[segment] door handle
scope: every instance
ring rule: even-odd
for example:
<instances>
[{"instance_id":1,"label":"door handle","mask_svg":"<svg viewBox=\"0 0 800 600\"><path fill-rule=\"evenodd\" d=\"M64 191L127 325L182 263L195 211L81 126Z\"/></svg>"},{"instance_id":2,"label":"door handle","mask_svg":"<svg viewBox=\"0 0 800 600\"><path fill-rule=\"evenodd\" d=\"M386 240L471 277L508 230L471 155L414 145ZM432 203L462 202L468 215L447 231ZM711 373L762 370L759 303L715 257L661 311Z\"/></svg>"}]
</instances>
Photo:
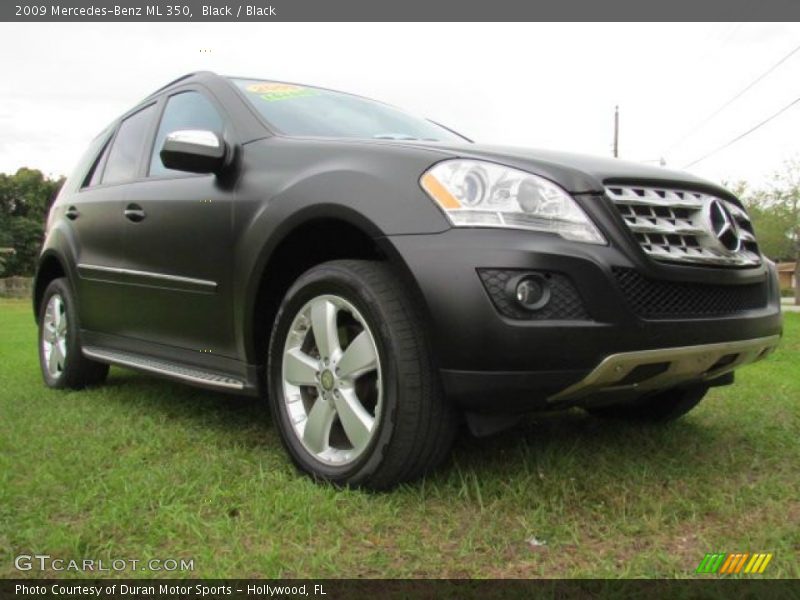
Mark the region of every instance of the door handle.
<instances>
[{"instance_id":1,"label":"door handle","mask_svg":"<svg viewBox=\"0 0 800 600\"><path fill-rule=\"evenodd\" d=\"M124 216L131 221L135 222L139 222L143 220L146 216L145 211L137 204L129 204L124 211Z\"/></svg>"},{"instance_id":2,"label":"door handle","mask_svg":"<svg viewBox=\"0 0 800 600\"><path fill-rule=\"evenodd\" d=\"M69 206L66 211L65 214L66 218L73 220L77 219L79 217L79 213L75 206Z\"/></svg>"}]
</instances>

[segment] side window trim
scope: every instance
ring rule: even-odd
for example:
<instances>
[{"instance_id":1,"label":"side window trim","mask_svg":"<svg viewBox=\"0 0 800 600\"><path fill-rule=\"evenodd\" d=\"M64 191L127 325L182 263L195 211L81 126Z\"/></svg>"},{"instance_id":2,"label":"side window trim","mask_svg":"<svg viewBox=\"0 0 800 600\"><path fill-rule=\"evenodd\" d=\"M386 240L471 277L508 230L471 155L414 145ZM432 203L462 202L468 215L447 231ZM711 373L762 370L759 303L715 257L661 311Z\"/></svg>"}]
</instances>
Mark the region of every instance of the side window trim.
<instances>
[{"instance_id":1,"label":"side window trim","mask_svg":"<svg viewBox=\"0 0 800 600\"><path fill-rule=\"evenodd\" d=\"M95 167L98 171L97 183L92 186L92 181L94 181L94 173L92 173L92 177L89 183L89 187L96 187L102 184L103 177L108 157L113 140L116 135L116 130L112 136L105 145L98 159L98 163Z\"/></svg>"},{"instance_id":2,"label":"side window trim","mask_svg":"<svg viewBox=\"0 0 800 600\"><path fill-rule=\"evenodd\" d=\"M147 141L145 155L142 160L143 164L143 172L140 177L148 180L152 179L149 173L151 160L154 152L159 129L170 98L175 93L169 93L159 96L157 113L153 129L150 136Z\"/></svg>"},{"instance_id":3,"label":"side window trim","mask_svg":"<svg viewBox=\"0 0 800 600\"><path fill-rule=\"evenodd\" d=\"M118 121L114 129L114 132L108 144L108 151L103 160L103 172L99 183L91 188L107 187L127 184L138 180L142 178L141 172L144 159L143 156L148 145L147 142L152 139L154 132L155 118L151 122L148 131L145 136L145 141L137 159L137 164L134 177L130 180L107 183L105 180L105 172L109 157L114 145L117 141L119 133L123 123L128 119L139 113L154 106L157 114L163 108L158 105L162 102L162 98L158 98L146 104L138 106L124 114Z\"/></svg>"},{"instance_id":4,"label":"side window trim","mask_svg":"<svg viewBox=\"0 0 800 600\"><path fill-rule=\"evenodd\" d=\"M89 168L84 174L79 190L91 189L99 186L102 179L102 172L104 168L108 153L116 133L116 126L111 132L107 134L107 138L100 146L95 155L94 160L90 163ZM99 176L98 183L92 184L96 176Z\"/></svg>"},{"instance_id":5,"label":"side window trim","mask_svg":"<svg viewBox=\"0 0 800 600\"><path fill-rule=\"evenodd\" d=\"M156 98L155 101L146 106L155 106L154 115L149 126L149 130L145 136L143 146L140 153L136 171L136 177L133 181L141 180L146 178L149 165L150 154L148 150L154 142L157 132L160 119L166 105L165 96L161 95Z\"/></svg>"}]
</instances>

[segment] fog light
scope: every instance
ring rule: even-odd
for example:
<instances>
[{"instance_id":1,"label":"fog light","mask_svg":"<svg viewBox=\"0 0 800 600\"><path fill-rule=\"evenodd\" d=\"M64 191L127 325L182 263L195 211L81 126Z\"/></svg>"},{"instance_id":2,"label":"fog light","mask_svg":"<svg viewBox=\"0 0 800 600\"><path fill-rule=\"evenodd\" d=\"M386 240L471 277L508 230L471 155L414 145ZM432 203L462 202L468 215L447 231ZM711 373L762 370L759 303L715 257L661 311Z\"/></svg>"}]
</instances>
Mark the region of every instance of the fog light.
<instances>
[{"instance_id":1,"label":"fog light","mask_svg":"<svg viewBox=\"0 0 800 600\"><path fill-rule=\"evenodd\" d=\"M527 310L537 310L545 306L548 302L550 298L550 288L546 279L538 275L531 274L512 279L509 283L508 287L508 291L520 306Z\"/></svg>"}]
</instances>

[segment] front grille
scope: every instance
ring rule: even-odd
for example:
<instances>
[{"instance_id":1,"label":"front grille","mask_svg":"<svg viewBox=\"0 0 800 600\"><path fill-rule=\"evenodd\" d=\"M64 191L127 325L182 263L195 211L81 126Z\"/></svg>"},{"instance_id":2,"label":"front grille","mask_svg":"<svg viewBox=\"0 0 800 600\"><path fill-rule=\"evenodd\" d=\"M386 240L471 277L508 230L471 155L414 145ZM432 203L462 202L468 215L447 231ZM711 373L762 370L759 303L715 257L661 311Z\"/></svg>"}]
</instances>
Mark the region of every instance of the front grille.
<instances>
[{"instance_id":1,"label":"front grille","mask_svg":"<svg viewBox=\"0 0 800 600\"><path fill-rule=\"evenodd\" d=\"M523 320L591 320L576 288L567 276L553 272L482 268L478 270L481 279L498 311L506 317ZM533 311L527 310L516 304L509 295L506 287L510 279L528 273L535 274L544 278L550 289L550 301L540 309Z\"/></svg>"},{"instance_id":2,"label":"front grille","mask_svg":"<svg viewBox=\"0 0 800 600\"><path fill-rule=\"evenodd\" d=\"M632 310L641 317L649 319L692 318L732 315L746 311L765 307L767 302L767 286L765 282L740 285L722 285L663 281L646 278L633 269L614 267L613 271L619 286Z\"/></svg>"},{"instance_id":3,"label":"front grille","mask_svg":"<svg viewBox=\"0 0 800 600\"><path fill-rule=\"evenodd\" d=\"M613 184L606 187L606 192L645 253L655 260L667 262L688 263L736 267L750 267L760 265L760 255L750 220L746 212L730 201L700 192L628 185Z\"/></svg>"}]
</instances>

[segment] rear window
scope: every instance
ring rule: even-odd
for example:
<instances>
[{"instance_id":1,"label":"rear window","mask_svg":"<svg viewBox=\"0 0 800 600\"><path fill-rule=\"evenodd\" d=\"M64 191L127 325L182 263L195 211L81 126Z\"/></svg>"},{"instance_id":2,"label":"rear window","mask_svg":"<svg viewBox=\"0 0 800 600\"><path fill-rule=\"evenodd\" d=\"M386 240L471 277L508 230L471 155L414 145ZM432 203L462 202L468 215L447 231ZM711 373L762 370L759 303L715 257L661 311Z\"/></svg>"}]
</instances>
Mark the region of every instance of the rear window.
<instances>
[{"instance_id":1,"label":"rear window","mask_svg":"<svg viewBox=\"0 0 800 600\"><path fill-rule=\"evenodd\" d=\"M107 156L110 145L107 140L93 163L91 168L85 177L81 187L83 188L88 187L93 187L99 184L102 175L104 162Z\"/></svg>"},{"instance_id":2,"label":"rear window","mask_svg":"<svg viewBox=\"0 0 800 600\"><path fill-rule=\"evenodd\" d=\"M109 127L94 138L87 149L81 157L77 165L73 170L64 185L63 189L69 191L76 191L89 185L92 177L99 169L97 165L100 160L100 155L104 153L113 132L113 127Z\"/></svg>"},{"instance_id":3,"label":"rear window","mask_svg":"<svg viewBox=\"0 0 800 600\"><path fill-rule=\"evenodd\" d=\"M104 184L117 183L131 180L136 177L139 164L144 149L144 145L153 119L155 106L154 104L141 110L127 118L122 122L110 150L104 171L102 180Z\"/></svg>"},{"instance_id":4,"label":"rear window","mask_svg":"<svg viewBox=\"0 0 800 600\"><path fill-rule=\"evenodd\" d=\"M361 97L319 88L276 82L241 79L232 79L235 84L267 122L280 132L289 135L323 137L443 141L466 141L462 137L441 126L388 105Z\"/></svg>"}]
</instances>

